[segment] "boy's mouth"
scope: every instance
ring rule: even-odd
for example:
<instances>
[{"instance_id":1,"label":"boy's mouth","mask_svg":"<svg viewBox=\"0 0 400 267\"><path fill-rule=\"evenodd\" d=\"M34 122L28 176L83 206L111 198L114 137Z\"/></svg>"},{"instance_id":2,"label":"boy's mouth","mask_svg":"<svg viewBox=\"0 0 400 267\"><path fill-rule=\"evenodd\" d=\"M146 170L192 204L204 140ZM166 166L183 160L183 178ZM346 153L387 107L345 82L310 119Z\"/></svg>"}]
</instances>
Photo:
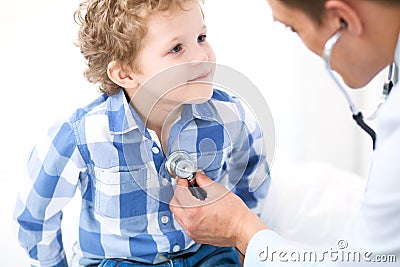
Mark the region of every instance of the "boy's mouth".
<instances>
[{"instance_id":1,"label":"boy's mouth","mask_svg":"<svg viewBox=\"0 0 400 267\"><path fill-rule=\"evenodd\" d=\"M194 78L190 80L187 81L189 82L204 81L209 81L209 78L211 71L206 71L208 72L205 72Z\"/></svg>"}]
</instances>

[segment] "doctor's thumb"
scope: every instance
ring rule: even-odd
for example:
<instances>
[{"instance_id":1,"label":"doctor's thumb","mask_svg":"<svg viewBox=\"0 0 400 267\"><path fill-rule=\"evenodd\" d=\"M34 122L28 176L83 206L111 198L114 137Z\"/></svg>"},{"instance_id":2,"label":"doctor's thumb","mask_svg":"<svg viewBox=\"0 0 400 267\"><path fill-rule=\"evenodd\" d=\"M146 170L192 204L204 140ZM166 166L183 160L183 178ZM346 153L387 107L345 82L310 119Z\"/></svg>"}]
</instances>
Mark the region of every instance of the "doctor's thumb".
<instances>
[{"instance_id":1,"label":"doctor's thumb","mask_svg":"<svg viewBox=\"0 0 400 267\"><path fill-rule=\"evenodd\" d=\"M203 187L208 185L214 182L214 181L209 178L204 172L200 170L196 174L196 182L198 186Z\"/></svg>"}]
</instances>

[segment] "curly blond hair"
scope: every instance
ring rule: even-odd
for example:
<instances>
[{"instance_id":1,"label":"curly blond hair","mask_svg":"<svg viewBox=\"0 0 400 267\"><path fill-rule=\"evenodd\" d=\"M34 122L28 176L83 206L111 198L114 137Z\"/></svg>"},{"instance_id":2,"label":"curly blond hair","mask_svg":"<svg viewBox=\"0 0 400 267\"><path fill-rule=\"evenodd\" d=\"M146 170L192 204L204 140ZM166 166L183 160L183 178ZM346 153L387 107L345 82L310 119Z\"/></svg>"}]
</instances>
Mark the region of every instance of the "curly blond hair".
<instances>
[{"instance_id":1,"label":"curly blond hair","mask_svg":"<svg viewBox=\"0 0 400 267\"><path fill-rule=\"evenodd\" d=\"M146 18L151 15L157 12L167 11L178 7L182 9L182 4L187 1L194 1L203 2L203 0L84 0L74 14L75 20L80 26L77 45L80 49L85 59L88 67L83 74L91 83L99 83L100 91L109 95L113 95L119 91L120 87L109 79L107 72L108 65L111 61L115 61L123 66L127 66L133 69L137 69L134 62L141 48L141 41L145 36L147 31L146 26Z\"/></svg>"}]
</instances>

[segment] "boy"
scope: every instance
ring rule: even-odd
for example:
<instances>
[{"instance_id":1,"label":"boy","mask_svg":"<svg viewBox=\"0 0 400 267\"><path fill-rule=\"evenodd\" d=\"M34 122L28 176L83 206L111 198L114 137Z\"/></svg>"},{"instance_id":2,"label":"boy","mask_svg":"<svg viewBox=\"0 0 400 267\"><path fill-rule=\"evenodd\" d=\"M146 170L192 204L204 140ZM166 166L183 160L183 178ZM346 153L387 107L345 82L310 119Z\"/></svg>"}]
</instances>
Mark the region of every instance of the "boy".
<instances>
[{"instance_id":1,"label":"boy","mask_svg":"<svg viewBox=\"0 0 400 267\"><path fill-rule=\"evenodd\" d=\"M255 190L249 185L256 171L258 177L267 177L268 169L262 147L262 135L257 124L237 99L213 88L211 82L215 68L215 56L207 40L200 0L118 0L86 0L76 14L81 26L79 33L79 46L88 64L85 74L89 81L100 84L100 89L104 94L86 107L78 110L67 120L50 128L48 142L35 147L28 162L29 181L18 199L15 216L20 226L19 239L29 254L33 266L67 266L61 232L62 209L73 196L78 186L82 197L79 232L79 240L74 247L74 266L145 266L149 264L197 266L239 266L238 255L234 249L197 244L190 239L174 219L169 207L175 184L164 168L167 157L174 151L183 150L195 158L197 167L214 179L220 179L242 198L256 213L260 208L260 203L265 197L267 181Z\"/></svg>"}]
</instances>

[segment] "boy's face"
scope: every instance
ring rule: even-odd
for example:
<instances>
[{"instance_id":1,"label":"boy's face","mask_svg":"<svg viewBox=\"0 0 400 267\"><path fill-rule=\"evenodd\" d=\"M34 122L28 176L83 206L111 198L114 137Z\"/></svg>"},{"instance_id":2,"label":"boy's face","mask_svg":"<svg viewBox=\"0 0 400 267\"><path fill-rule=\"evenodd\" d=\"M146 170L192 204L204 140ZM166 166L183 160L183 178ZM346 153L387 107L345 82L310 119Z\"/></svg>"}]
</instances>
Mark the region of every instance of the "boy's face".
<instances>
[{"instance_id":1,"label":"boy's face","mask_svg":"<svg viewBox=\"0 0 400 267\"><path fill-rule=\"evenodd\" d=\"M143 94L150 94L154 97L158 97L159 100L170 104L193 103L200 103L206 101L211 97L213 87L211 83L215 70L215 54L206 39L206 27L204 23L202 11L197 1L187 1L183 6L183 10L181 9L157 13L150 16L147 21L147 33L141 44L141 49L135 62L138 70L134 75L139 84L139 87L149 81L167 88L154 90L155 85L151 90L144 88ZM159 78L158 82L151 81L151 78L155 79ZM210 81L207 83L202 83L198 81ZM171 80L172 76L176 78ZM172 90L171 87L177 87Z\"/></svg>"}]
</instances>

